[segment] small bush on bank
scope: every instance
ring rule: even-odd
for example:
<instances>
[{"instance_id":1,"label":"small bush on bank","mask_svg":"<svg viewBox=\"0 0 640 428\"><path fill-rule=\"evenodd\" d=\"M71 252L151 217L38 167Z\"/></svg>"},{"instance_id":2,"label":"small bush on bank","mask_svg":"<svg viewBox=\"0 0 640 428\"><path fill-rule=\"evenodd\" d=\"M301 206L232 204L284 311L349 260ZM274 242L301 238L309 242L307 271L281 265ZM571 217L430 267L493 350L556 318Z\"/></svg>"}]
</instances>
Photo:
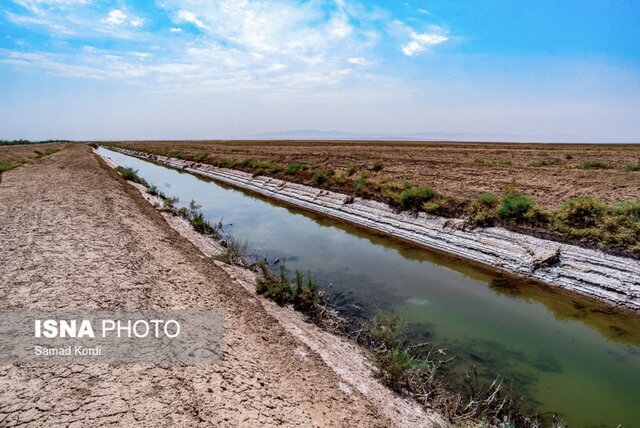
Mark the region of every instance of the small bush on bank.
<instances>
[{"instance_id":1,"label":"small bush on bank","mask_svg":"<svg viewBox=\"0 0 640 428\"><path fill-rule=\"evenodd\" d=\"M248 245L248 241L244 240L244 241L239 240L229 235L224 241L225 250L217 259L226 263L231 264L238 264L243 265L247 256Z\"/></svg>"},{"instance_id":2,"label":"small bush on bank","mask_svg":"<svg viewBox=\"0 0 640 428\"><path fill-rule=\"evenodd\" d=\"M153 196L156 196L164 200L167 199L166 195L156 186L155 185L151 185L147 190L147 193Z\"/></svg>"},{"instance_id":3,"label":"small bush on bank","mask_svg":"<svg viewBox=\"0 0 640 428\"><path fill-rule=\"evenodd\" d=\"M287 168L286 173L290 175L294 175L302 171L308 170L309 169L309 165L300 163L291 163L293 164L289 164Z\"/></svg>"},{"instance_id":4,"label":"small bush on bank","mask_svg":"<svg viewBox=\"0 0 640 428\"><path fill-rule=\"evenodd\" d=\"M556 222L560 224L561 228L570 228L585 229L594 227L601 222L602 217L606 212L607 207L605 203L588 196L571 199L563 204L555 214Z\"/></svg>"},{"instance_id":5,"label":"small bush on bank","mask_svg":"<svg viewBox=\"0 0 640 428\"><path fill-rule=\"evenodd\" d=\"M201 162L205 160L208 156L208 153L203 151L204 152L199 152L194 155L194 160Z\"/></svg>"},{"instance_id":6,"label":"small bush on bank","mask_svg":"<svg viewBox=\"0 0 640 428\"><path fill-rule=\"evenodd\" d=\"M533 209L535 205L534 200L530 197L518 194L507 194L503 199L502 203L497 210L497 213L500 218L504 220L516 220L523 219L533 214Z\"/></svg>"},{"instance_id":7,"label":"small bush on bank","mask_svg":"<svg viewBox=\"0 0 640 428\"><path fill-rule=\"evenodd\" d=\"M362 165L358 164L350 164L347 170L347 176L351 176L362 169Z\"/></svg>"},{"instance_id":8,"label":"small bush on bank","mask_svg":"<svg viewBox=\"0 0 640 428\"><path fill-rule=\"evenodd\" d=\"M588 160L581 163L576 166L579 169L612 169L614 168L612 164L606 161L602 160Z\"/></svg>"},{"instance_id":9,"label":"small bush on bank","mask_svg":"<svg viewBox=\"0 0 640 428\"><path fill-rule=\"evenodd\" d=\"M545 159L538 161L530 162L527 166L534 167L538 167L557 166L561 166L566 164L566 162L561 159L555 158L551 158L549 159Z\"/></svg>"},{"instance_id":10,"label":"small bush on bank","mask_svg":"<svg viewBox=\"0 0 640 428\"><path fill-rule=\"evenodd\" d=\"M624 170L628 172L631 172L640 171L640 163L629 163L624 166Z\"/></svg>"},{"instance_id":11,"label":"small bush on bank","mask_svg":"<svg viewBox=\"0 0 640 428\"><path fill-rule=\"evenodd\" d=\"M137 175L137 171L130 167L127 167L117 166L116 169L124 179L130 181L141 184L146 184L144 180L142 178Z\"/></svg>"},{"instance_id":12,"label":"small bush on bank","mask_svg":"<svg viewBox=\"0 0 640 428\"><path fill-rule=\"evenodd\" d=\"M436 194L435 190L429 187L416 187L403 190L398 196L397 203L406 209L418 210L422 208L423 204L430 201Z\"/></svg>"},{"instance_id":13,"label":"small bush on bank","mask_svg":"<svg viewBox=\"0 0 640 428\"><path fill-rule=\"evenodd\" d=\"M499 199L495 194L489 193L485 193L480 195L469 204L468 212L469 214L469 221L476 226L491 226L497 219L497 214L496 209L499 203Z\"/></svg>"},{"instance_id":14,"label":"small bush on bank","mask_svg":"<svg viewBox=\"0 0 640 428\"><path fill-rule=\"evenodd\" d=\"M331 169L323 169L317 171L313 173L312 177L312 181L317 185L321 185L329 183L331 179L334 175L335 171Z\"/></svg>"},{"instance_id":15,"label":"small bush on bank","mask_svg":"<svg viewBox=\"0 0 640 428\"><path fill-rule=\"evenodd\" d=\"M377 162L374 162L371 168L374 171L379 171L383 170L384 166L383 162L379 161L375 161Z\"/></svg>"},{"instance_id":16,"label":"small bush on bank","mask_svg":"<svg viewBox=\"0 0 640 428\"><path fill-rule=\"evenodd\" d=\"M8 162L0 162L0 172L7 171L13 168L14 166L12 163Z\"/></svg>"},{"instance_id":17,"label":"small bush on bank","mask_svg":"<svg viewBox=\"0 0 640 428\"><path fill-rule=\"evenodd\" d=\"M262 275L256 279L256 292L276 302L277 304L282 306L291 304L297 310L313 317L324 304L324 294L318 289L316 280L309 275L304 275L300 271L296 271L295 276L295 284L291 283L286 274L286 269L284 265L280 265L280 270L279 275L274 275L264 262L259 265Z\"/></svg>"},{"instance_id":18,"label":"small bush on bank","mask_svg":"<svg viewBox=\"0 0 640 428\"><path fill-rule=\"evenodd\" d=\"M427 202L422 204L422 209L427 212L431 214L445 216L450 216L454 215L458 209L458 203L454 199L446 197L440 196L435 196Z\"/></svg>"}]
</instances>

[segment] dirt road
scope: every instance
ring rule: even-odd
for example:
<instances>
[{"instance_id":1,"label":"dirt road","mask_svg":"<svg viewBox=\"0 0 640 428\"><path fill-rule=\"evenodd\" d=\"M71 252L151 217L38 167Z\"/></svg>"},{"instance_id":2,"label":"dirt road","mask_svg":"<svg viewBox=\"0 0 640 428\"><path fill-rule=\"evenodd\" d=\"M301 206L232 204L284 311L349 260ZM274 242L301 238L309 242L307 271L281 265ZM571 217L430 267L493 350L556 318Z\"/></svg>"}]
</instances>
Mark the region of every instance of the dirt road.
<instances>
[{"instance_id":1,"label":"dirt road","mask_svg":"<svg viewBox=\"0 0 640 428\"><path fill-rule=\"evenodd\" d=\"M90 151L88 146L77 144L47 157L4 173L0 188L0 308L99 308L103 309L190 308L220 308L225 310L225 362L220 365L179 366L129 365L102 365L0 366L0 426L32 425L37 426L63 425L78 426L117 424L127 426L276 426L387 426L391 424L368 398L355 391L344 392L337 376L314 352L288 333L246 290L233 284L228 275L202 256L192 245L178 235L142 197Z\"/></svg>"}]
</instances>

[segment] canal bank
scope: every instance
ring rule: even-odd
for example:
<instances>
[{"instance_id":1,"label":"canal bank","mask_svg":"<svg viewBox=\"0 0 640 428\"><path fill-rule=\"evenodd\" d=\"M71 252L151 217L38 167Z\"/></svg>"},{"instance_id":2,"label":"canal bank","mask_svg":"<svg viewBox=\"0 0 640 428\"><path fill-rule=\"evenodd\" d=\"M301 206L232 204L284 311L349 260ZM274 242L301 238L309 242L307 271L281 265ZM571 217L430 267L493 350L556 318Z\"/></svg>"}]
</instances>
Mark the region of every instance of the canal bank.
<instances>
[{"instance_id":1,"label":"canal bank","mask_svg":"<svg viewBox=\"0 0 640 428\"><path fill-rule=\"evenodd\" d=\"M350 301L364 307L394 310L403 315L412 337L446 347L454 360L447 374L453 382L469 370L476 370L478 377L492 380L498 373L530 407L540 412L558 412L573 426L620 423L628 427L639 418L635 386L640 378L640 358L637 317L550 289L513 282L509 278L473 268L460 260L449 260L412 246L390 241L309 212L283 207L263 199L182 173L116 153L109 153L118 163L138 169L141 176L171 196L179 196L183 204L194 198L212 223L225 218L225 230L242 239L248 239L258 255L286 260L287 267L310 272L318 277L322 286L338 293L349 294Z\"/></svg>"},{"instance_id":2,"label":"canal bank","mask_svg":"<svg viewBox=\"0 0 640 428\"><path fill-rule=\"evenodd\" d=\"M122 149L111 148L127 154L197 174L295 206L351 223L381 233L492 268L574 292L618 306L636 311L640 310L640 260L612 255L603 252L543 239L495 227L466 230L463 220L445 218L422 213L397 212L385 204L377 202L263 176L255 176L245 172Z\"/></svg>"}]
</instances>

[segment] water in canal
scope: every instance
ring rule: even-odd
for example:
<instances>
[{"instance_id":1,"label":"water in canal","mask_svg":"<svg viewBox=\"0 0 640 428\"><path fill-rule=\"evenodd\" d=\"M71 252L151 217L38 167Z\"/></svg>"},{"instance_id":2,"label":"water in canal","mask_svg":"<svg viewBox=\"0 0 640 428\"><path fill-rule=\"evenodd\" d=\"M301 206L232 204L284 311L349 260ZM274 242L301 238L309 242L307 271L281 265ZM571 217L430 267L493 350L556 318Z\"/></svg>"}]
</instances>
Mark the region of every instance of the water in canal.
<instances>
[{"instance_id":1,"label":"water in canal","mask_svg":"<svg viewBox=\"0 0 640 428\"><path fill-rule=\"evenodd\" d=\"M445 349L453 358L448 373L453 383L466 370L476 370L481 379L492 379L499 374L524 400L524 404L540 413L553 412L561 416L570 427L640 427L640 317L599 305L578 297L524 283L517 283L494 273L469 266L463 261L450 259L403 243L371 234L345 224L284 206L187 174L101 148L99 150L120 165L137 169L140 176L169 195L180 198L179 206L186 206L192 199L198 202L209 221L216 222L223 217L224 231L249 242L249 247L261 256L286 260L287 269L307 271L317 276L321 287L347 293L370 313L374 310L392 310L401 315L407 326L407 332L418 340L426 340Z\"/></svg>"}]
</instances>

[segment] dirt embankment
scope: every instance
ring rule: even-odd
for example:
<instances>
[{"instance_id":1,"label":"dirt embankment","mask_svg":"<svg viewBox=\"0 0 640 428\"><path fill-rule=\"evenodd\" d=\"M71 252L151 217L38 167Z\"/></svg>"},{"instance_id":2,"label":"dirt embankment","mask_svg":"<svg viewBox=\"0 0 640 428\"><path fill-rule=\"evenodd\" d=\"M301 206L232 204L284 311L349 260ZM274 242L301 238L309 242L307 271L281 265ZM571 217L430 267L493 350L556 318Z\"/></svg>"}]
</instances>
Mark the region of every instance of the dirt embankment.
<instances>
[{"instance_id":1,"label":"dirt embankment","mask_svg":"<svg viewBox=\"0 0 640 428\"><path fill-rule=\"evenodd\" d=\"M98 308L103 309L190 308L220 308L225 310L225 362L220 365L179 366L131 365L98 365L0 366L0 426L25 425L41 426L60 425L78 426L112 424L131 426L387 426L395 424L376 399L359 392L358 380L338 375L315 350L289 332L260 301L176 232L135 190L83 145L74 145L60 152L5 173L0 188L0 308Z\"/></svg>"},{"instance_id":2,"label":"dirt embankment","mask_svg":"<svg viewBox=\"0 0 640 428\"><path fill-rule=\"evenodd\" d=\"M206 161L218 158L226 158L236 161L250 158L256 161L270 162L286 166L292 163L303 163L336 170L336 174L347 172L350 165L365 165L366 181L372 183L397 182L409 182L416 186L431 186L440 194L459 199L471 199L483 193L501 193L506 185L515 179L518 184L518 192L534 197L541 209L555 210L568 199L579 196L591 196L610 203L640 198L640 171L628 172L624 170L625 165L640 163L640 145L522 144L492 143L323 141L181 141L151 142L123 142L123 145L137 150L150 151L174 157L179 154L187 158L206 155ZM588 161L602 161L611 165L612 169L580 169L576 167ZM370 167L380 161L383 168L376 172ZM352 176L357 179L362 171L358 171Z\"/></svg>"}]
</instances>

